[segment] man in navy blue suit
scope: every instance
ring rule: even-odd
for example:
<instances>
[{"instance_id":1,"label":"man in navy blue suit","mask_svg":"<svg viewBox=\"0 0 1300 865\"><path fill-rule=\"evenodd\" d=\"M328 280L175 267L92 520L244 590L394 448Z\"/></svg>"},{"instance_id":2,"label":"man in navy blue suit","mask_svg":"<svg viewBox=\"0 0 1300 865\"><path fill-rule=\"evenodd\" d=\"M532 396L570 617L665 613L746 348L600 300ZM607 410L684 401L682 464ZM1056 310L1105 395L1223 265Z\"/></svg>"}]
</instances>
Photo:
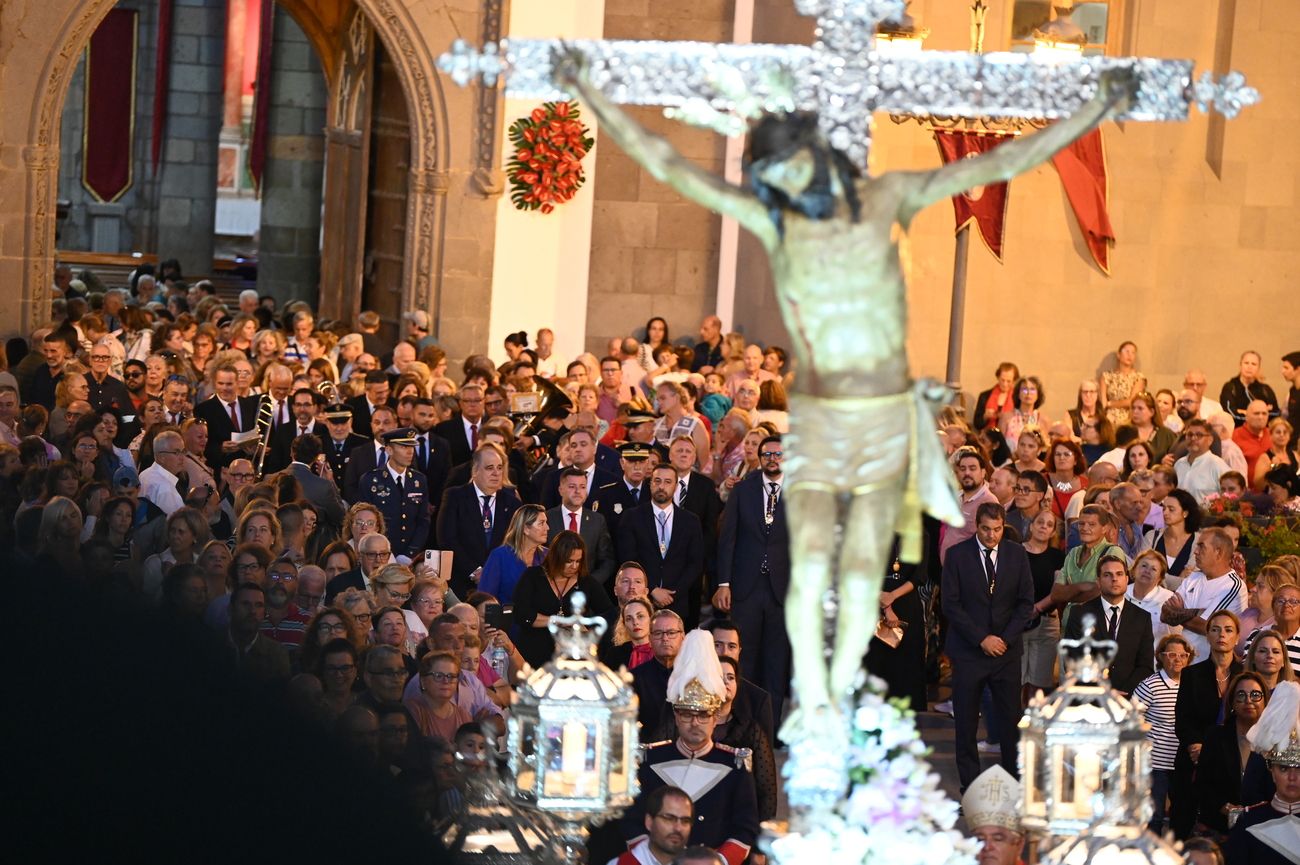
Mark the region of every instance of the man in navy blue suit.
<instances>
[{"instance_id":1,"label":"man in navy blue suit","mask_svg":"<svg viewBox=\"0 0 1300 865\"><path fill-rule=\"evenodd\" d=\"M677 472L671 465L663 464L655 469L650 479L650 501L630 511L620 523L619 555L643 564L651 599L657 608L671 608L684 618L688 609L688 588L702 577L704 565L704 542L699 518L689 511L674 504L673 497L677 487Z\"/></svg>"},{"instance_id":2,"label":"man in navy blue suit","mask_svg":"<svg viewBox=\"0 0 1300 865\"><path fill-rule=\"evenodd\" d=\"M772 696L776 716L780 718L781 704L789 685L791 650L783 612L790 572L788 532L785 509L781 499L783 450L780 435L764 437L758 448L760 472L752 472L733 487L723 514L717 549L718 578L711 605L720 613L729 613L749 651L741 655L743 677L760 685Z\"/></svg>"},{"instance_id":3,"label":"man in navy blue suit","mask_svg":"<svg viewBox=\"0 0 1300 865\"><path fill-rule=\"evenodd\" d=\"M472 573L483 566L489 552L502 543L514 512L522 504L513 491L502 486L505 475L505 453L496 443L487 442L479 446L473 455L471 483L446 489L437 515L436 532L439 549L453 552L450 586L459 597L466 597L473 588Z\"/></svg>"},{"instance_id":4,"label":"man in navy blue suit","mask_svg":"<svg viewBox=\"0 0 1300 865\"><path fill-rule=\"evenodd\" d=\"M1003 768L1017 778L1018 722L1021 715L1020 692L1022 633L1031 616L1034 600L1032 577L1026 552L1019 544L1003 540L1006 513L1000 504L987 501L976 510L976 535L949 548L942 570L942 609L949 623L945 650L952 664L952 698L956 729L956 759L962 792L974 781L981 771L977 742L980 700L985 687L991 692Z\"/></svg>"}]
</instances>

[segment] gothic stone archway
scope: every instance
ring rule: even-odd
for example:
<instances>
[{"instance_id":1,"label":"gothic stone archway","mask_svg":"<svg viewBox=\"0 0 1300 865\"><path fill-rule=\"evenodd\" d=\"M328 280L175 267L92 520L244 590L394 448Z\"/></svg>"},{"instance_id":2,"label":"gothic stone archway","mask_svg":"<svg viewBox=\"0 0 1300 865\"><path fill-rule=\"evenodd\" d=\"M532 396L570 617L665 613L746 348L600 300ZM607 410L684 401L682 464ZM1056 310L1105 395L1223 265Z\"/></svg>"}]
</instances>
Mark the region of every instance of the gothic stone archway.
<instances>
[{"instance_id":1,"label":"gothic stone archway","mask_svg":"<svg viewBox=\"0 0 1300 865\"><path fill-rule=\"evenodd\" d=\"M462 350L458 343L481 342L487 326L476 310L490 285L491 237L491 202L470 187L468 154L459 163L465 167L453 172L448 100L434 66L434 52L454 38L457 30L445 12L419 12L417 22L407 0L356 0L395 64L408 101L412 141L402 305L428 310L447 335L450 351ZM0 273L21 284L21 298L15 309L10 294L10 309L18 314L16 324L28 332L42 321L49 307L54 246L60 122L68 80L95 27L114 4L112 0L17 0L9 7L24 24L0 44L0 61L6 65L5 103L13 107L31 98L31 113L7 112L0 135L0 198L23 203L20 213L4 213L0 234ZM465 182L458 185L458 234L483 246L486 226L486 256L480 247L453 271L457 283L451 297L444 296L443 253L452 176L464 173ZM319 48L324 29L309 0L284 0L283 4ZM457 117L473 116L468 96L451 95ZM332 92L342 81L338 63L323 63ZM331 112L347 101L331 98ZM45 57L44 65L21 62ZM21 244L14 243L21 226Z\"/></svg>"}]
</instances>

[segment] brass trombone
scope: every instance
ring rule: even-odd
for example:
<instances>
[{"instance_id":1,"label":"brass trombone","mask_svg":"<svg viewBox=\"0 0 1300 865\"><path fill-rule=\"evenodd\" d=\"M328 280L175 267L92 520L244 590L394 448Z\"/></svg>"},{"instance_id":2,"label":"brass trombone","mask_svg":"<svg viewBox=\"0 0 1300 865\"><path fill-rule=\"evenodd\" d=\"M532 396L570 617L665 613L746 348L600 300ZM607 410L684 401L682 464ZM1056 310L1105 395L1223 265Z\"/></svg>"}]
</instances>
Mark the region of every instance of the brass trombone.
<instances>
[{"instance_id":1,"label":"brass trombone","mask_svg":"<svg viewBox=\"0 0 1300 865\"><path fill-rule=\"evenodd\" d=\"M273 429L274 411L271 397L267 394L263 394L259 406L256 424L256 428L259 434L259 439L253 457L253 464L256 478L260 481L263 476L263 467L269 448L270 440Z\"/></svg>"}]
</instances>

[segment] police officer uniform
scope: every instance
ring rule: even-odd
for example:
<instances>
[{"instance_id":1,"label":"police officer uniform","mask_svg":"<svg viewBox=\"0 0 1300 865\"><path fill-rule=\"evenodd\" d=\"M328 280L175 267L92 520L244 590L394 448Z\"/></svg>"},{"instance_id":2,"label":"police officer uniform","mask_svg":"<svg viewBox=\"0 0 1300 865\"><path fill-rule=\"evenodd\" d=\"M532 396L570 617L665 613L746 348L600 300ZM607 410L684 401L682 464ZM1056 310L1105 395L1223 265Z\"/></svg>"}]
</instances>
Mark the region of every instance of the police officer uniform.
<instances>
[{"instance_id":1,"label":"police officer uniform","mask_svg":"<svg viewBox=\"0 0 1300 865\"><path fill-rule=\"evenodd\" d=\"M425 550L431 521L431 506L428 480L411 465L399 477L390 460L384 467L374 469L363 476L358 488L358 500L373 505L383 516L388 536L394 556L406 556L413 559ZM411 428L400 428L384 434L381 439L386 447L416 447L415 431Z\"/></svg>"},{"instance_id":2,"label":"police officer uniform","mask_svg":"<svg viewBox=\"0 0 1300 865\"><path fill-rule=\"evenodd\" d=\"M592 510L601 514L604 518L611 537L617 539L619 522L624 514L648 500L649 492L648 484L643 480L639 488L634 491L628 484L624 476L620 476L618 480L601 486L591 498L589 505ZM651 455L650 445L634 442L621 444L618 449L621 459L631 461L644 461ZM616 558L623 558L620 553L616 549Z\"/></svg>"},{"instance_id":3,"label":"police officer uniform","mask_svg":"<svg viewBox=\"0 0 1300 865\"><path fill-rule=\"evenodd\" d=\"M343 481L351 454L354 448L369 441L366 437L357 434L351 431L350 423L352 416L352 409L344 403L336 403L327 407L321 415L322 420L328 424L332 421L336 424L341 421L347 428L346 438L342 442L335 441L331 435L322 436L323 452L330 467L336 483L342 492Z\"/></svg>"}]
</instances>

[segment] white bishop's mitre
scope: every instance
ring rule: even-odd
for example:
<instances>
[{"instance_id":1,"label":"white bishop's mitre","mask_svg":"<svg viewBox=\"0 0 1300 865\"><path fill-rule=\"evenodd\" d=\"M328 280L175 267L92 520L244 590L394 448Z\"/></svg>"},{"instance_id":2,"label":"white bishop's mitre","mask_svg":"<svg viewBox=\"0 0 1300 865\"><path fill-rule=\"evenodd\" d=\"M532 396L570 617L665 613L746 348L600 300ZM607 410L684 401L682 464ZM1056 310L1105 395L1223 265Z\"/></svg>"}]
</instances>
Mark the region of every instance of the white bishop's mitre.
<instances>
[{"instance_id":1,"label":"white bishop's mitre","mask_svg":"<svg viewBox=\"0 0 1300 865\"><path fill-rule=\"evenodd\" d=\"M1020 782L999 765L995 764L977 777L962 796L961 805L965 821L972 831L985 826L997 826L1020 833L1021 827L1022 788Z\"/></svg>"}]
</instances>

